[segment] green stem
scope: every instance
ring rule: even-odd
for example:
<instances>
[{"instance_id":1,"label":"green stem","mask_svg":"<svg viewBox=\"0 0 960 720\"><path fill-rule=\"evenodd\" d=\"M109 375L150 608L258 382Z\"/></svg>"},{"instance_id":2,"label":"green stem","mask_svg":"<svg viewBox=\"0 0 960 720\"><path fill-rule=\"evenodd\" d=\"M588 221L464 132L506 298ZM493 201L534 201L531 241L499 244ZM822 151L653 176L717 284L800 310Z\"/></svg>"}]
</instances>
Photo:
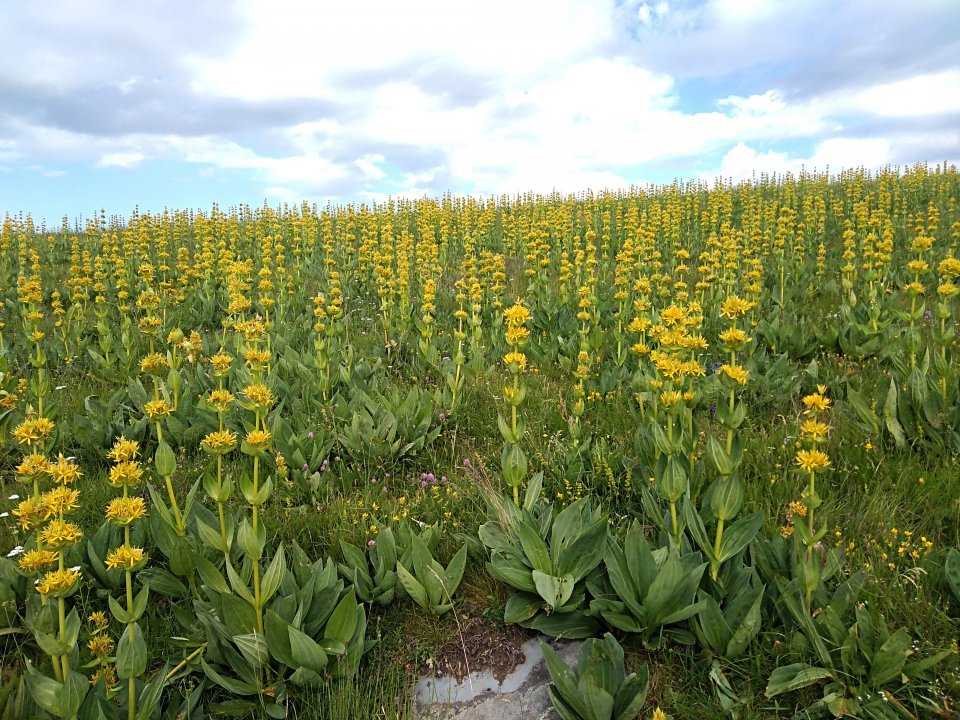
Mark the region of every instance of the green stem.
<instances>
[{"instance_id":1,"label":"green stem","mask_svg":"<svg viewBox=\"0 0 960 720\"><path fill-rule=\"evenodd\" d=\"M714 581L717 580L720 564L720 560L719 559L724 527L724 519L719 517L717 526L714 547L714 558L711 564L711 576Z\"/></svg>"}]
</instances>

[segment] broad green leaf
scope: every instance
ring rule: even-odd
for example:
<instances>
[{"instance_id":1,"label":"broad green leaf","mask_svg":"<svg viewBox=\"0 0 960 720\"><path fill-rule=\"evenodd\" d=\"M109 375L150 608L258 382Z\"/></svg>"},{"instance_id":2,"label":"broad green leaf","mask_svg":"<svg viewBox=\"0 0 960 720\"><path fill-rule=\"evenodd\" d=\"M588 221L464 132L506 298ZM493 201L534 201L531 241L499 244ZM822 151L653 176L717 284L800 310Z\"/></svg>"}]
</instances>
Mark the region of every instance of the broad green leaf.
<instances>
[{"instance_id":1,"label":"broad green leaf","mask_svg":"<svg viewBox=\"0 0 960 720\"><path fill-rule=\"evenodd\" d=\"M645 662L636 672L626 677L616 694L613 716L614 720L632 720L640 714L647 697L649 686L649 671L648 666Z\"/></svg>"},{"instance_id":2,"label":"broad green leaf","mask_svg":"<svg viewBox=\"0 0 960 720\"><path fill-rule=\"evenodd\" d=\"M570 669L550 646L541 640L540 645L547 669L556 690L566 703L582 718L588 717L588 711L584 699L580 697L577 685L577 679Z\"/></svg>"},{"instance_id":3,"label":"broad green leaf","mask_svg":"<svg viewBox=\"0 0 960 720\"><path fill-rule=\"evenodd\" d=\"M359 619L359 610L354 592L352 588L340 601L328 620L324 633L324 638L341 642L348 643L352 638Z\"/></svg>"},{"instance_id":4,"label":"broad green leaf","mask_svg":"<svg viewBox=\"0 0 960 720\"><path fill-rule=\"evenodd\" d=\"M423 609L428 609L429 605L426 590L400 562L397 566L397 573L399 580L410 597Z\"/></svg>"},{"instance_id":5,"label":"broad green leaf","mask_svg":"<svg viewBox=\"0 0 960 720\"><path fill-rule=\"evenodd\" d=\"M868 682L872 688L879 689L892 680L900 675L910 650L911 639L905 628L901 628L889 636L872 658Z\"/></svg>"},{"instance_id":6,"label":"broad green leaf","mask_svg":"<svg viewBox=\"0 0 960 720\"><path fill-rule=\"evenodd\" d=\"M261 606L266 605L273 596L280 586L286 570L285 556L283 546L281 543L278 547L275 555L263 576L261 580Z\"/></svg>"},{"instance_id":7,"label":"broad green leaf","mask_svg":"<svg viewBox=\"0 0 960 720\"><path fill-rule=\"evenodd\" d=\"M329 661L322 647L311 638L291 625L288 629L291 656L298 665L320 674Z\"/></svg>"},{"instance_id":8,"label":"broad green leaf","mask_svg":"<svg viewBox=\"0 0 960 720\"><path fill-rule=\"evenodd\" d=\"M825 679L833 677L832 672L826 669L812 666L806 663L796 663L776 668L770 676L765 692L766 698L772 698L780 694L805 687Z\"/></svg>"},{"instance_id":9,"label":"broad green leaf","mask_svg":"<svg viewBox=\"0 0 960 720\"><path fill-rule=\"evenodd\" d=\"M553 571L550 554L545 543L536 531L524 522L516 524L515 530L522 546L527 559L532 567L544 574L551 575Z\"/></svg>"},{"instance_id":10,"label":"broad green leaf","mask_svg":"<svg viewBox=\"0 0 960 720\"><path fill-rule=\"evenodd\" d=\"M116 669L117 677L123 680L127 680L138 677L145 672L147 661L147 648L143 633L138 624L127 625L116 646Z\"/></svg>"}]
</instances>

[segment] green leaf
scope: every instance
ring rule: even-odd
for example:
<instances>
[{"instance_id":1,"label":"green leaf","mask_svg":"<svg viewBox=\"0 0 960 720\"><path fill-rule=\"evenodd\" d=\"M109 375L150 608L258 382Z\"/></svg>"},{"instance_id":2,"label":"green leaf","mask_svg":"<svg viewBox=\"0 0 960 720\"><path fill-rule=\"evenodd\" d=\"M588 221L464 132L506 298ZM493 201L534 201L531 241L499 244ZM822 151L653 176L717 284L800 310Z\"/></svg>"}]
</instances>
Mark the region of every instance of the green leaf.
<instances>
[{"instance_id":1,"label":"green leaf","mask_svg":"<svg viewBox=\"0 0 960 720\"><path fill-rule=\"evenodd\" d=\"M467 557L467 546L465 543L451 560L444 573L444 588L445 594L448 600L452 600L452 597L460 585L465 569Z\"/></svg>"},{"instance_id":2,"label":"green leaf","mask_svg":"<svg viewBox=\"0 0 960 720\"><path fill-rule=\"evenodd\" d=\"M138 677L145 672L147 661L147 648L142 630L136 622L132 624L127 625L117 644L116 651L116 669L117 677L123 680L127 680Z\"/></svg>"},{"instance_id":3,"label":"green leaf","mask_svg":"<svg viewBox=\"0 0 960 720\"><path fill-rule=\"evenodd\" d=\"M169 670L169 663L165 663L157 674L154 680L146 684L140 694L137 704L136 720L149 720L160 701L161 694L167 683L166 677Z\"/></svg>"},{"instance_id":4,"label":"green leaf","mask_svg":"<svg viewBox=\"0 0 960 720\"><path fill-rule=\"evenodd\" d=\"M27 688L34 701L43 709L58 717L69 717L62 714L60 698L63 691L62 684L35 671L27 673L25 680Z\"/></svg>"},{"instance_id":5,"label":"green leaf","mask_svg":"<svg viewBox=\"0 0 960 720\"><path fill-rule=\"evenodd\" d=\"M154 461L157 473L162 477L167 477L172 476L176 469L177 465L175 455L171 447L165 440L161 440L156 451Z\"/></svg>"},{"instance_id":6,"label":"green leaf","mask_svg":"<svg viewBox=\"0 0 960 720\"><path fill-rule=\"evenodd\" d=\"M761 610L764 594L761 586L760 590L756 592L756 596L745 617L735 629L727 645L725 655L726 659L737 659L742 655L748 645L759 632L762 620Z\"/></svg>"},{"instance_id":7,"label":"green leaf","mask_svg":"<svg viewBox=\"0 0 960 720\"><path fill-rule=\"evenodd\" d=\"M524 592L514 592L507 601L505 606L503 619L506 624L519 624L529 620L542 608L543 602L541 597L535 594Z\"/></svg>"},{"instance_id":8,"label":"green leaf","mask_svg":"<svg viewBox=\"0 0 960 720\"><path fill-rule=\"evenodd\" d=\"M647 697L649 686L649 672L648 665L644 663L637 672L627 676L617 692L615 699L614 712L613 716L614 720L632 720L640 714Z\"/></svg>"},{"instance_id":9,"label":"green leaf","mask_svg":"<svg viewBox=\"0 0 960 720\"><path fill-rule=\"evenodd\" d=\"M736 521L725 530L722 538L718 560L723 562L733 557L746 547L753 539L759 531L763 523L763 513L758 511Z\"/></svg>"},{"instance_id":10,"label":"green leaf","mask_svg":"<svg viewBox=\"0 0 960 720\"><path fill-rule=\"evenodd\" d=\"M895 379L891 379L883 411L885 425L890 433L894 436L896 446L901 449L906 447L906 438L902 427L897 417L898 393Z\"/></svg>"},{"instance_id":11,"label":"green leaf","mask_svg":"<svg viewBox=\"0 0 960 720\"><path fill-rule=\"evenodd\" d=\"M225 552L224 542L219 530L214 529L208 525L202 520L198 518L196 521L196 529L201 540L210 547L219 552Z\"/></svg>"},{"instance_id":12,"label":"green leaf","mask_svg":"<svg viewBox=\"0 0 960 720\"><path fill-rule=\"evenodd\" d=\"M427 598L426 590L400 562L397 566L397 573L399 580L410 597L423 609L428 609L429 605Z\"/></svg>"},{"instance_id":13,"label":"green leaf","mask_svg":"<svg viewBox=\"0 0 960 720\"><path fill-rule=\"evenodd\" d=\"M324 632L324 638L347 643L352 639L359 617L359 610L354 592L352 588L338 604L328 620Z\"/></svg>"},{"instance_id":14,"label":"green leaf","mask_svg":"<svg viewBox=\"0 0 960 720\"><path fill-rule=\"evenodd\" d=\"M520 522L515 525L515 530L526 557L532 567L543 574L551 575L553 571L549 552L545 543L536 531L524 522Z\"/></svg>"},{"instance_id":15,"label":"green leaf","mask_svg":"<svg viewBox=\"0 0 960 720\"><path fill-rule=\"evenodd\" d=\"M717 602L713 597L701 591L700 598L703 608L694 622L702 635L706 647L716 654L721 654L727 646L733 634L727 623Z\"/></svg>"},{"instance_id":16,"label":"green leaf","mask_svg":"<svg viewBox=\"0 0 960 720\"><path fill-rule=\"evenodd\" d=\"M255 685L232 678L226 677L220 674L203 659L201 659L201 665L205 675L212 681L229 692L234 695L256 695L259 691Z\"/></svg>"},{"instance_id":17,"label":"green leaf","mask_svg":"<svg viewBox=\"0 0 960 720\"><path fill-rule=\"evenodd\" d=\"M878 689L900 675L910 650L911 639L905 628L900 628L894 634L890 635L872 658L868 682L872 688Z\"/></svg>"},{"instance_id":18,"label":"green leaf","mask_svg":"<svg viewBox=\"0 0 960 720\"><path fill-rule=\"evenodd\" d=\"M537 591L551 609L556 609L564 604L572 593L574 583L571 576L560 578L533 569L532 576Z\"/></svg>"},{"instance_id":19,"label":"green leaf","mask_svg":"<svg viewBox=\"0 0 960 720\"><path fill-rule=\"evenodd\" d=\"M240 524L237 533L237 543L241 551L253 562L257 562L261 559L264 549L264 543L258 536L262 533L258 532L255 533L249 521L245 518ZM262 529L262 523L258 530Z\"/></svg>"},{"instance_id":20,"label":"green leaf","mask_svg":"<svg viewBox=\"0 0 960 720\"><path fill-rule=\"evenodd\" d=\"M269 663L270 657L269 649L264 636L258 632L250 632L252 633L233 635L233 641L237 648L243 656L246 661L255 669L259 668L265 664Z\"/></svg>"},{"instance_id":21,"label":"green leaf","mask_svg":"<svg viewBox=\"0 0 960 720\"><path fill-rule=\"evenodd\" d=\"M298 666L306 668L317 673L321 673L328 662L328 658L322 647L310 637L291 625L288 629L291 656Z\"/></svg>"},{"instance_id":22,"label":"green leaf","mask_svg":"<svg viewBox=\"0 0 960 720\"><path fill-rule=\"evenodd\" d=\"M772 698L783 693L809 686L821 680L833 677L832 672L823 668L811 666L806 663L796 663L776 668L770 676L765 692L766 698Z\"/></svg>"},{"instance_id":23,"label":"green leaf","mask_svg":"<svg viewBox=\"0 0 960 720\"><path fill-rule=\"evenodd\" d=\"M197 569L204 584L218 593L223 594L230 594L230 588L223 576L213 563L202 556L198 555L195 560Z\"/></svg>"},{"instance_id":24,"label":"green leaf","mask_svg":"<svg viewBox=\"0 0 960 720\"><path fill-rule=\"evenodd\" d=\"M271 609L267 609L264 615L265 637L271 656L291 668L296 669L298 665L291 655L289 631L290 624Z\"/></svg>"},{"instance_id":25,"label":"green leaf","mask_svg":"<svg viewBox=\"0 0 960 720\"><path fill-rule=\"evenodd\" d=\"M225 560L225 566L230 586L237 595L248 602L251 606L255 606L255 599L253 594L240 577L229 560Z\"/></svg>"},{"instance_id":26,"label":"green leaf","mask_svg":"<svg viewBox=\"0 0 960 720\"><path fill-rule=\"evenodd\" d=\"M584 700L580 695L577 685L577 679L570 669L550 646L541 640L540 646L548 672L553 682L553 686L562 699L582 718L589 718L589 711Z\"/></svg>"},{"instance_id":27,"label":"green leaf","mask_svg":"<svg viewBox=\"0 0 960 720\"><path fill-rule=\"evenodd\" d=\"M282 544L277 549L277 551L261 580L261 606L265 606L273 596L279 588L283 579L286 569L285 556Z\"/></svg>"}]
</instances>

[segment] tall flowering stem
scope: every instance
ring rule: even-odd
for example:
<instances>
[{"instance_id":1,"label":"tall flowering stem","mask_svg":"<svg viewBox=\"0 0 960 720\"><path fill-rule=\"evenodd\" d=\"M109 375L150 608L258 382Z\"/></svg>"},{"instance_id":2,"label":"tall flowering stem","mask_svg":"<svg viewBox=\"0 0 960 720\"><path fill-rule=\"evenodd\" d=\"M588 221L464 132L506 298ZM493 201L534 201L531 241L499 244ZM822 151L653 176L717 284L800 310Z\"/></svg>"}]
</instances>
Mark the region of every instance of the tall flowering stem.
<instances>
[{"instance_id":1,"label":"tall flowering stem","mask_svg":"<svg viewBox=\"0 0 960 720\"><path fill-rule=\"evenodd\" d=\"M136 441L121 438L114 445L108 456L114 463L108 476L110 485L121 490L122 495L111 500L105 511L106 520L123 529L124 542L108 555L105 562L107 569L124 571L126 609L110 597L110 608L115 618L126 626L117 648L117 672L119 679L127 681L128 696L127 701L128 720L133 720L136 715L136 680L146 669L146 648L145 639L137 621L145 609L150 590L145 585L135 599L133 591L133 573L144 566L148 558L143 548L133 546L131 542L131 524L147 516L147 509L143 498L131 495L130 490L141 482L143 470L137 459L140 447Z\"/></svg>"},{"instance_id":2,"label":"tall flowering stem","mask_svg":"<svg viewBox=\"0 0 960 720\"><path fill-rule=\"evenodd\" d=\"M504 387L504 398L511 411L509 425L502 415L498 415L498 424L505 442L501 460L501 465L504 477L513 490L514 503L519 506L519 489L527 473L527 457L519 446L526 428L518 414L518 410L524 399L527 390L520 379L528 361L522 350L529 337L529 330L526 326L530 319L530 312L522 303L518 302L503 313L507 327L505 335L506 340L511 349L503 358L511 378L510 384Z\"/></svg>"},{"instance_id":3,"label":"tall flowering stem","mask_svg":"<svg viewBox=\"0 0 960 720\"><path fill-rule=\"evenodd\" d=\"M827 389L823 386L818 386L817 392L803 398L805 420L801 424L800 430L802 447L797 452L795 460L798 470L807 477L807 486L801 494L801 503L807 510L806 523L797 523L796 528L797 534L805 549L805 555L802 565L806 609L810 613L812 593L820 581L820 570L814 552L816 546L826 532L825 526L818 530L815 524L815 510L823 503L817 492L816 480L818 473L822 473L830 467L830 457L818 447L826 441L830 428L824 418L832 402L825 395Z\"/></svg>"}]
</instances>

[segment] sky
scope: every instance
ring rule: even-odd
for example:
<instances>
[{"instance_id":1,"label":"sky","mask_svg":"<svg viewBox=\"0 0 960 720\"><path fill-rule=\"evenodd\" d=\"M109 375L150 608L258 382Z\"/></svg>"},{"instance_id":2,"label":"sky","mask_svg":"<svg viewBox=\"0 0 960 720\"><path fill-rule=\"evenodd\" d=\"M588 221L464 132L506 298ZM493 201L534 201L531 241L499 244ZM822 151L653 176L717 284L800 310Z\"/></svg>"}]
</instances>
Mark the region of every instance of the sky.
<instances>
[{"instance_id":1,"label":"sky","mask_svg":"<svg viewBox=\"0 0 960 720\"><path fill-rule=\"evenodd\" d=\"M572 192L685 180L746 179L762 174L960 162L960 3L955 0L489 0L481 2L450 0L215 0L197 1L50 0L0 3L0 214L25 212L54 226L98 212L128 216L132 210L293 203L383 202L387 197Z\"/></svg>"}]
</instances>

